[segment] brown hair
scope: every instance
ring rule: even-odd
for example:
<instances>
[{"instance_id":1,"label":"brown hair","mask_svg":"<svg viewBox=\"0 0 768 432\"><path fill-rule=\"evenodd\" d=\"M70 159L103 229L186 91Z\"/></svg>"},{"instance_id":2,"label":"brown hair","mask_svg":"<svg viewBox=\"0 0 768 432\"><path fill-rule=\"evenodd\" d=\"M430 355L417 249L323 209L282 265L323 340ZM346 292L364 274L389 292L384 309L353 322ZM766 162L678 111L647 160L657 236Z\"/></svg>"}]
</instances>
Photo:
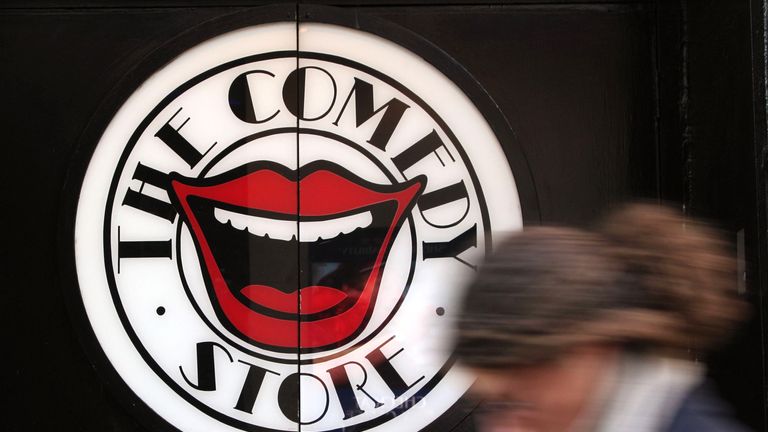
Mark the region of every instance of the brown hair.
<instances>
[{"instance_id":1,"label":"brown hair","mask_svg":"<svg viewBox=\"0 0 768 432\"><path fill-rule=\"evenodd\" d=\"M723 243L709 227L684 219L672 210L657 206L634 204L615 211L597 228L591 231L568 228L538 227L524 230L499 245L480 270L469 290L458 324L456 354L466 364L476 367L502 367L526 365L557 357L563 350L584 343L617 343L650 350L677 351L693 348L704 351L710 349L727 336L742 315L743 306L735 296L735 269Z\"/></svg>"}]
</instances>

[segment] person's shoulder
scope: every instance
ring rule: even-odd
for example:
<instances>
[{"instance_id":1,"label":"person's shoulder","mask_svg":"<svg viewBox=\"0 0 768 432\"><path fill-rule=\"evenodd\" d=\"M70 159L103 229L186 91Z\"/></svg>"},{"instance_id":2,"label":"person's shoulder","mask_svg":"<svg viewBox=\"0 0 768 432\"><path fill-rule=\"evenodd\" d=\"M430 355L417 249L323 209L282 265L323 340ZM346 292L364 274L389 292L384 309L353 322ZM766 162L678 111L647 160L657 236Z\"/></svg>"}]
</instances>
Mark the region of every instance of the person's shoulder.
<instances>
[{"instance_id":1,"label":"person's shoulder","mask_svg":"<svg viewBox=\"0 0 768 432\"><path fill-rule=\"evenodd\" d=\"M750 430L734 419L728 406L716 396L709 384L702 384L691 391L675 414L671 423L665 432L747 432Z\"/></svg>"}]
</instances>

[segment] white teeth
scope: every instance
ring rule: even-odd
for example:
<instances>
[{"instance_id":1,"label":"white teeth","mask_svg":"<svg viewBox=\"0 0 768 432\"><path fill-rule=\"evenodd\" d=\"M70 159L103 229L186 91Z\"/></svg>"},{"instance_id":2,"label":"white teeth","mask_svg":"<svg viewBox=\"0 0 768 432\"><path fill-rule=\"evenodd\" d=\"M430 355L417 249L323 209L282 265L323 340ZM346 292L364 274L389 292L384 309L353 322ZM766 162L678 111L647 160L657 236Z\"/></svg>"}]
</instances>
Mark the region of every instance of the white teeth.
<instances>
[{"instance_id":1,"label":"white teeth","mask_svg":"<svg viewBox=\"0 0 768 432\"><path fill-rule=\"evenodd\" d=\"M286 241L295 240L297 232L297 225L296 221L272 219L237 213L226 210L215 208L213 213L216 220L223 224L229 223L238 230L246 230L251 234L267 238ZM302 221L297 224L301 242L311 242L319 240L327 240L342 234L347 234L359 228L365 228L371 225L373 221L371 211L364 212L336 218L319 221Z\"/></svg>"},{"instance_id":2,"label":"white teeth","mask_svg":"<svg viewBox=\"0 0 768 432\"><path fill-rule=\"evenodd\" d=\"M223 224L230 223L233 228L240 230L245 230L254 235L281 240L288 240L295 239L296 235L296 223L292 221L272 219L255 216L241 214L217 208L214 208L214 216L216 220Z\"/></svg>"},{"instance_id":3,"label":"white teeth","mask_svg":"<svg viewBox=\"0 0 768 432\"><path fill-rule=\"evenodd\" d=\"M318 240L327 240L343 234L347 234L359 228L366 228L372 224L372 215L370 211L364 212L322 221L306 221L299 222L300 242L310 242Z\"/></svg>"}]
</instances>

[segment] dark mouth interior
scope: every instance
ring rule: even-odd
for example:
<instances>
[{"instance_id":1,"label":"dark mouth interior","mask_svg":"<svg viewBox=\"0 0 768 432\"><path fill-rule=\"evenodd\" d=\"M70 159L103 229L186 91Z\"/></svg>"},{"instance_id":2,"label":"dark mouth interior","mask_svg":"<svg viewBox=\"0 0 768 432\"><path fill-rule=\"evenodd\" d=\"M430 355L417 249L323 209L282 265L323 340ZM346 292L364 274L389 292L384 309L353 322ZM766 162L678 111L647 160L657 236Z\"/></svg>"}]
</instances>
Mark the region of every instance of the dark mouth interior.
<instances>
[{"instance_id":1,"label":"dark mouth interior","mask_svg":"<svg viewBox=\"0 0 768 432\"><path fill-rule=\"evenodd\" d=\"M214 215L214 208L224 209L242 214L297 222L295 216L269 213L254 209L234 208L225 204L197 197L189 197L189 204L198 221L215 260L229 288L238 299L255 311L277 317L290 318L283 313L269 309L250 300L241 293L242 289L251 285L265 285L289 294L303 287L319 285L343 291L348 297L332 313L339 313L353 305L363 289L374 266L394 217L396 206L394 201L376 204L360 211L370 211L372 215L372 225L329 239L303 243L297 239L281 240L253 234L218 221ZM324 218L312 218L312 220L332 219L337 215L331 215ZM301 269L297 273L297 262Z\"/></svg>"}]
</instances>

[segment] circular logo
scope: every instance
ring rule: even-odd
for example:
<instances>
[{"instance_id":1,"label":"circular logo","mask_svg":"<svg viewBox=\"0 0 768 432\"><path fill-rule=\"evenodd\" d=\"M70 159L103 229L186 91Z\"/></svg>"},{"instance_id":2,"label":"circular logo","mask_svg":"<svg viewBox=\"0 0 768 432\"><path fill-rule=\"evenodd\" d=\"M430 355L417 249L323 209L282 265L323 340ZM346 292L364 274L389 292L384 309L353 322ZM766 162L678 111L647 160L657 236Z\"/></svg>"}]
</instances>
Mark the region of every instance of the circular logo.
<instances>
[{"instance_id":1,"label":"circular logo","mask_svg":"<svg viewBox=\"0 0 768 432\"><path fill-rule=\"evenodd\" d=\"M173 426L182 430L345 431L423 429L447 412L466 391L472 380L452 365L449 347L452 314L456 311L463 283L472 276L497 235L522 226L520 206L512 173L496 136L466 94L428 62L398 45L369 33L330 24L285 22L253 26L215 37L184 52L145 81L122 106L101 136L83 181L75 222L75 257L80 290L88 319L109 362L138 398Z\"/></svg>"}]
</instances>

